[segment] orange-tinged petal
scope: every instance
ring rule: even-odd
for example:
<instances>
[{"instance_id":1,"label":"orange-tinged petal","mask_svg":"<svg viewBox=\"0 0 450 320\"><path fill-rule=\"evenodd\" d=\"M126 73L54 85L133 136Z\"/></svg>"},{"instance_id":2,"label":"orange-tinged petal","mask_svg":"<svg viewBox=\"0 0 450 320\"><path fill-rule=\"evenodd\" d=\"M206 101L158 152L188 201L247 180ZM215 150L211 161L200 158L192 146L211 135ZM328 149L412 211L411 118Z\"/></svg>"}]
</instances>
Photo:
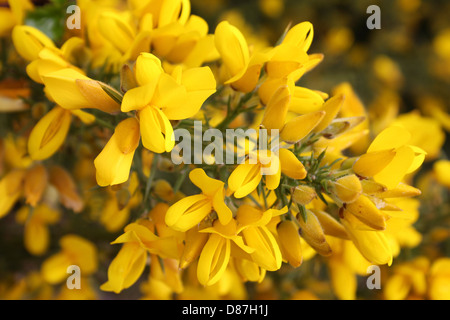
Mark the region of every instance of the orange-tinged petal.
<instances>
[{"instance_id":1,"label":"orange-tinged petal","mask_svg":"<svg viewBox=\"0 0 450 320\"><path fill-rule=\"evenodd\" d=\"M62 167L56 165L49 168L49 182L57 189L59 194L59 198L62 204L67 208L71 209L75 212L80 212L84 206L84 202L77 190L76 184L68 172Z\"/></svg>"},{"instance_id":2,"label":"orange-tinged petal","mask_svg":"<svg viewBox=\"0 0 450 320\"><path fill-rule=\"evenodd\" d=\"M26 203L34 207L41 199L47 186L48 181L48 177L46 169L43 165L37 165L27 171L24 182L24 195L26 199Z\"/></svg>"}]
</instances>

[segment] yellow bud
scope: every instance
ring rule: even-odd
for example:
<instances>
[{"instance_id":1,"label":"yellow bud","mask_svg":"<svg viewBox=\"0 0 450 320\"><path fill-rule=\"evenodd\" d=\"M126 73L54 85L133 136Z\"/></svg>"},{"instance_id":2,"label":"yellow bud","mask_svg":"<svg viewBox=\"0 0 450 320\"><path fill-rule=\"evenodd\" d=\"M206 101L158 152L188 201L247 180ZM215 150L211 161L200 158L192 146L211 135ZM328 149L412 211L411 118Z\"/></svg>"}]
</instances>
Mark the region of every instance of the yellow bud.
<instances>
[{"instance_id":1,"label":"yellow bud","mask_svg":"<svg viewBox=\"0 0 450 320\"><path fill-rule=\"evenodd\" d=\"M294 267L299 267L302 263L302 258L301 241L297 225L292 221L286 220L281 222L277 226L277 232L281 251L284 258L290 264Z\"/></svg>"},{"instance_id":2,"label":"yellow bud","mask_svg":"<svg viewBox=\"0 0 450 320\"><path fill-rule=\"evenodd\" d=\"M209 235L208 233L202 233L198 232L198 228L194 227L186 232L185 245L182 256L181 255L179 267L184 270L190 263L200 256L202 250L208 239Z\"/></svg>"},{"instance_id":3,"label":"yellow bud","mask_svg":"<svg viewBox=\"0 0 450 320\"><path fill-rule=\"evenodd\" d=\"M356 175L352 174L353 175L348 175L338 179L334 182L330 182L332 188L332 192L344 203L350 203L356 200L360 196L362 192L362 188L360 180Z\"/></svg>"},{"instance_id":4,"label":"yellow bud","mask_svg":"<svg viewBox=\"0 0 450 320\"><path fill-rule=\"evenodd\" d=\"M300 205L306 205L308 204L317 197L317 195L314 188L305 185L302 185L295 187L292 193L293 201Z\"/></svg>"},{"instance_id":5,"label":"yellow bud","mask_svg":"<svg viewBox=\"0 0 450 320\"><path fill-rule=\"evenodd\" d=\"M319 221L312 211L306 209L306 221L301 217L297 218L299 222L300 226L300 234L305 241L315 250L320 254L324 256L329 256L332 252L331 248L327 242L323 229Z\"/></svg>"}]
</instances>

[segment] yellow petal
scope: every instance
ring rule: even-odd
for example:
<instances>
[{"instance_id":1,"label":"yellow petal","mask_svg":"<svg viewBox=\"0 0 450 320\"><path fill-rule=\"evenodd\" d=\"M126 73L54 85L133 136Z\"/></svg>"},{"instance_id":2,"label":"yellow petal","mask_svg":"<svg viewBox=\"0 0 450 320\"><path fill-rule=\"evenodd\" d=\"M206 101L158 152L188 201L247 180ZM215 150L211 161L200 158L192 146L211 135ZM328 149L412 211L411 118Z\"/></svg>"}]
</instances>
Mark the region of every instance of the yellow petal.
<instances>
[{"instance_id":1,"label":"yellow petal","mask_svg":"<svg viewBox=\"0 0 450 320\"><path fill-rule=\"evenodd\" d=\"M227 69L229 74L229 78L226 83L231 83L241 78L244 74L247 68L250 59L248 47L245 39L241 32L227 21L223 21L216 26L215 35L215 41L216 47L220 54L223 62Z\"/></svg>"},{"instance_id":2,"label":"yellow petal","mask_svg":"<svg viewBox=\"0 0 450 320\"><path fill-rule=\"evenodd\" d=\"M404 146L396 149L396 155L389 164L389 165L375 175L373 176L374 180L385 185L390 189L395 188L401 181L407 172L409 167L413 163L414 159L414 153L413 149L408 146Z\"/></svg>"},{"instance_id":3,"label":"yellow petal","mask_svg":"<svg viewBox=\"0 0 450 320\"><path fill-rule=\"evenodd\" d=\"M411 138L411 134L407 130L402 127L398 126L392 126L385 129L380 133L377 136L371 144L366 153L372 152L390 149L395 149L405 145Z\"/></svg>"},{"instance_id":4,"label":"yellow petal","mask_svg":"<svg viewBox=\"0 0 450 320\"><path fill-rule=\"evenodd\" d=\"M196 168L189 173L189 177L192 183L202 190L202 193L210 197L214 197L217 192L224 187L224 183L222 181L214 179L208 176L202 168Z\"/></svg>"},{"instance_id":5,"label":"yellow petal","mask_svg":"<svg viewBox=\"0 0 450 320\"><path fill-rule=\"evenodd\" d=\"M102 88L98 81L95 81L72 69L63 69L41 76L46 87L48 93L57 104L66 109L95 108L106 112L113 113L120 111L120 107L118 103L111 98Z\"/></svg>"},{"instance_id":6,"label":"yellow petal","mask_svg":"<svg viewBox=\"0 0 450 320\"><path fill-rule=\"evenodd\" d=\"M341 300L352 300L356 299L357 283L357 279L356 274L353 273L351 269L339 260L337 259L329 259L328 265L330 272L331 282L333 290L337 297Z\"/></svg>"},{"instance_id":7,"label":"yellow petal","mask_svg":"<svg viewBox=\"0 0 450 320\"><path fill-rule=\"evenodd\" d=\"M320 123L325 114L325 111L318 111L296 117L285 124L281 132L280 137L283 141L290 143L295 143L301 140L313 130L316 125Z\"/></svg>"},{"instance_id":8,"label":"yellow petal","mask_svg":"<svg viewBox=\"0 0 450 320\"><path fill-rule=\"evenodd\" d=\"M211 211L212 207L211 201L204 195L192 195L194 196L189 196L180 200L171 206L168 210L165 218L166 224L176 230L182 231L186 231L193 227L206 217Z\"/></svg>"},{"instance_id":9,"label":"yellow petal","mask_svg":"<svg viewBox=\"0 0 450 320\"><path fill-rule=\"evenodd\" d=\"M368 197L363 195L359 197L353 202L346 204L346 209L364 223L370 227L376 230L384 230L386 227L386 221L384 216L382 213Z\"/></svg>"},{"instance_id":10,"label":"yellow petal","mask_svg":"<svg viewBox=\"0 0 450 320\"><path fill-rule=\"evenodd\" d=\"M94 161L96 172L97 183L101 186L113 185L122 183L128 180L131 166L135 151L138 145L139 139L139 124L135 118L129 118L124 120L117 126L113 135L101 152Z\"/></svg>"},{"instance_id":11,"label":"yellow petal","mask_svg":"<svg viewBox=\"0 0 450 320\"><path fill-rule=\"evenodd\" d=\"M332 121L336 116L340 110L344 102L345 96L341 94L333 97L326 101L323 105L321 109L321 110L325 111L325 115L321 121L313 130L315 132L320 132L326 128Z\"/></svg>"},{"instance_id":12,"label":"yellow petal","mask_svg":"<svg viewBox=\"0 0 450 320\"><path fill-rule=\"evenodd\" d=\"M378 265L382 265L386 264L391 265L393 257L391 251L388 241L383 231L373 231L359 230L350 225L346 218L341 220L350 238L353 242L362 255L369 261L373 263Z\"/></svg>"},{"instance_id":13,"label":"yellow petal","mask_svg":"<svg viewBox=\"0 0 450 320\"><path fill-rule=\"evenodd\" d=\"M133 29L120 15L110 11L111 12L105 12L99 15L98 25L100 33L112 44L119 50L123 53L125 53L132 43L136 35Z\"/></svg>"},{"instance_id":14,"label":"yellow petal","mask_svg":"<svg viewBox=\"0 0 450 320\"><path fill-rule=\"evenodd\" d=\"M280 249L274 237L271 233L265 226L259 227L248 227L242 231L246 244L250 247L256 250L251 254L253 261L263 268L270 271L274 271L278 270L281 266L282 262L282 257Z\"/></svg>"},{"instance_id":15,"label":"yellow petal","mask_svg":"<svg viewBox=\"0 0 450 320\"><path fill-rule=\"evenodd\" d=\"M240 198L244 197L254 191L260 182L262 177L261 172L261 168L259 164L254 164L244 163L239 165L235 168L231 174L228 179L228 185L229 189L233 191L236 198Z\"/></svg>"},{"instance_id":16,"label":"yellow petal","mask_svg":"<svg viewBox=\"0 0 450 320\"><path fill-rule=\"evenodd\" d=\"M200 283L205 286L210 286L220 280L226 270L230 257L230 240L224 238L217 234L211 234L200 255L197 268L197 277Z\"/></svg>"},{"instance_id":17,"label":"yellow petal","mask_svg":"<svg viewBox=\"0 0 450 320\"><path fill-rule=\"evenodd\" d=\"M283 41L284 44L290 44L297 47L301 48L305 52L307 52L312 42L314 33L313 26L310 22L302 22L289 29Z\"/></svg>"},{"instance_id":18,"label":"yellow petal","mask_svg":"<svg viewBox=\"0 0 450 320\"><path fill-rule=\"evenodd\" d=\"M64 142L70 127L72 117L70 112L60 107L56 106L39 121L31 131L28 142L28 151L32 160L43 160L52 156L61 147Z\"/></svg>"},{"instance_id":19,"label":"yellow petal","mask_svg":"<svg viewBox=\"0 0 450 320\"><path fill-rule=\"evenodd\" d=\"M298 228L293 221L285 220L277 225L277 232L281 249L282 255L286 261L294 267L299 267L302 263L302 256L301 243L300 236L298 232Z\"/></svg>"},{"instance_id":20,"label":"yellow petal","mask_svg":"<svg viewBox=\"0 0 450 320\"><path fill-rule=\"evenodd\" d=\"M66 253L62 252L55 254L45 260L41 267L42 278L43 277L45 281L51 284L57 284L67 279L68 275L67 272L67 268L74 263Z\"/></svg>"},{"instance_id":21,"label":"yellow petal","mask_svg":"<svg viewBox=\"0 0 450 320\"><path fill-rule=\"evenodd\" d=\"M283 148L279 149L279 157L281 168L281 172L291 178L301 180L305 178L307 174L307 172L303 165L300 161L290 150Z\"/></svg>"},{"instance_id":22,"label":"yellow petal","mask_svg":"<svg viewBox=\"0 0 450 320\"><path fill-rule=\"evenodd\" d=\"M290 91L288 86L280 86L275 92L270 99L266 107L263 118L261 123L265 129L269 130L276 129L280 130L284 126L285 122L286 115L288 110L291 97Z\"/></svg>"},{"instance_id":23,"label":"yellow petal","mask_svg":"<svg viewBox=\"0 0 450 320\"><path fill-rule=\"evenodd\" d=\"M32 254L38 256L43 254L47 251L49 244L50 237L48 227L43 223L35 219L31 219L25 226L24 235L24 243L27 250Z\"/></svg>"},{"instance_id":24,"label":"yellow petal","mask_svg":"<svg viewBox=\"0 0 450 320\"><path fill-rule=\"evenodd\" d=\"M330 255L332 252L331 248L327 242L323 229L319 221L312 211L306 209L306 221L301 217L297 218L301 227L300 228L300 234L305 241L315 250L320 254L326 256Z\"/></svg>"},{"instance_id":25,"label":"yellow petal","mask_svg":"<svg viewBox=\"0 0 450 320\"><path fill-rule=\"evenodd\" d=\"M331 184L333 189L333 193L344 203L349 203L353 202L361 195L362 191L362 186L360 180L356 175L352 174L353 175L348 175L340 178L336 180L336 182Z\"/></svg>"},{"instance_id":26,"label":"yellow petal","mask_svg":"<svg viewBox=\"0 0 450 320\"><path fill-rule=\"evenodd\" d=\"M141 86L147 85L154 82L156 88L156 84L158 81L160 76L164 71L162 68L160 59L150 53L142 52L139 56L136 61L135 70L137 83Z\"/></svg>"},{"instance_id":27,"label":"yellow petal","mask_svg":"<svg viewBox=\"0 0 450 320\"><path fill-rule=\"evenodd\" d=\"M144 147L156 153L170 152L174 146L175 142L172 125L171 125L169 120L161 110L151 106L143 109L139 112L140 128Z\"/></svg>"},{"instance_id":28,"label":"yellow petal","mask_svg":"<svg viewBox=\"0 0 450 320\"><path fill-rule=\"evenodd\" d=\"M318 111L324 105L324 101L321 95L315 91L310 89L301 87L295 86L292 93L292 97L289 109L291 111L300 114L306 114L312 112Z\"/></svg>"},{"instance_id":29,"label":"yellow petal","mask_svg":"<svg viewBox=\"0 0 450 320\"><path fill-rule=\"evenodd\" d=\"M53 41L49 38L41 31L31 26L22 25L14 27L12 34L12 38L15 47L18 53L25 59L29 61L32 61L38 58L38 55L41 50L46 47L50 47L55 48Z\"/></svg>"},{"instance_id":30,"label":"yellow petal","mask_svg":"<svg viewBox=\"0 0 450 320\"><path fill-rule=\"evenodd\" d=\"M396 152L393 148L388 150L384 150L375 152L367 153L363 155L354 163L353 167L353 171L357 174L364 177L373 177L389 165L396 155Z\"/></svg>"},{"instance_id":31,"label":"yellow petal","mask_svg":"<svg viewBox=\"0 0 450 320\"><path fill-rule=\"evenodd\" d=\"M331 215L324 211L315 209L311 209L311 210L317 218L324 231L324 234L343 239L347 240L349 239L346 231L342 224L340 223L334 218Z\"/></svg>"},{"instance_id":32,"label":"yellow petal","mask_svg":"<svg viewBox=\"0 0 450 320\"><path fill-rule=\"evenodd\" d=\"M145 250L138 245L132 243L128 243L124 245L108 267L108 281L99 287L104 291L111 291L118 294L123 290L128 288L138 280L145 268L147 260L147 254Z\"/></svg>"},{"instance_id":33,"label":"yellow petal","mask_svg":"<svg viewBox=\"0 0 450 320\"><path fill-rule=\"evenodd\" d=\"M13 170L4 176L0 181L0 218L7 214L12 208L22 193L22 187L26 172L23 170Z\"/></svg>"}]
</instances>

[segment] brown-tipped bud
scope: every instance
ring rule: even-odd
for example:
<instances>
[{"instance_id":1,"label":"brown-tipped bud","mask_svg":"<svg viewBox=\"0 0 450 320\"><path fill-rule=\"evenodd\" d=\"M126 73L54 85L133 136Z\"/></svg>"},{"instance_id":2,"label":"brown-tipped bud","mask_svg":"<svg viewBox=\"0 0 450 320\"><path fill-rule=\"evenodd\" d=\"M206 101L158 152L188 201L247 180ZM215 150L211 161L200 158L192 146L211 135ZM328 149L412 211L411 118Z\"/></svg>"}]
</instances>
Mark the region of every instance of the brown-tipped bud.
<instances>
[{"instance_id":1,"label":"brown-tipped bud","mask_svg":"<svg viewBox=\"0 0 450 320\"><path fill-rule=\"evenodd\" d=\"M332 251L329 245L326 240L324 231L318 219L311 210L306 210L306 219L299 217L297 218L299 222L300 226L299 232L303 239L316 251L321 255L326 256L331 255Z\"/></svg>"}]
</instances>

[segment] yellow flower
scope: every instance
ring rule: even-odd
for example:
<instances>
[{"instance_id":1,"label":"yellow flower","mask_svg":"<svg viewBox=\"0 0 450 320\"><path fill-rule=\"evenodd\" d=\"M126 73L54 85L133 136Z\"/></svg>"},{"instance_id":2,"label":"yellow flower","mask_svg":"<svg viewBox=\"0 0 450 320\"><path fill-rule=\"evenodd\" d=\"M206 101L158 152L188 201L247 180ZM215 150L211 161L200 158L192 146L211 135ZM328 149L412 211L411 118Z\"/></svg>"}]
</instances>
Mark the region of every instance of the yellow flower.
<instances>
[{"instance_id":1,"label":"yellow flower","mask_svg":"<svg viewBox=\"0 0 450 320\"><path fill-rule=\"evenodd\" d=\"M139 86L128 91L124 95L121 108L123 112L137 110L142 138L142 142L145 148L157 153L170 152L174 146L173 129L170 120L179 120L191 117L197 113L206 99L215 92L215 79L209 67L193 68L183 71L178 67L172 76L164 72L161 66L161 61L153 55L148 53L141 53L136 62L135 72L136 80Z\"/></svg>"},{"instance_id":2,"label":"yellow flower","mask_svg":"<svg viewBox=\"0 0 450 320\"><path fill-rule=\"evenodd\" d=\"M280 161L278 156L274 152L258 150L255 157L256 159L253 164L248 158L244 163L238 165L231 174L228 179L228 183L229 191L234 194L234 197L239 198L243 198L255 190L259 184L264 175L267 190L273 190L277 188L280 182L281 170Z\"/></svg>"},{"instance_id":3,"label":"yellow flower","mask_svg":"<svg viewBox=\"0 0 450 320\"><path fill-rule=\"evenodd\" d=\"M420 148L407 144L411 138L411 134L405 129L399 126L391 126L382 131L374 140L370 145L366 153L359 158L353 165L353 171L357 174L364 177L373 177L374 180L385 185L390 189L395 188L401 181L405 175L414 171L420 167L425 158L425 152Z\"/></svg>"},{"instance_id":4,"label":"yellow flower","mask_svg":"<svg viewBox=\"0 0 450 320\"><path fill-rule=\"evenodd\" d=\"M403 127L411 133L411 139L407 142L411 145L419 147L426 152L426 161L433 160L438 157L445 141L445 133L442 129L438 120L436 119L421 116L418 112L412 112L400 115L393 122L393 125L398 125Z\"/></svg>"},{"instance_id":5,"label":"yellow flower","mask_svg":"<svg viewBox=\"0 0 450 320\"><path fill-rule=\"evenodd\" d=\"M8 36L15 25L19 25L23 23L23 20L25 16L26 12L33 9L33 5L31 1L27 0L9 0L2 3L7 2L7 7L0 7L0 36L3 37Z\"/></svg>"},{"instance_id":6,"label":"yellow flower","mask_svg":"<svg viewBox=\"0 0 450 320\"><path fill-rule=\"evenodd\" d=\"M229 223L232 218L232 212L226 205L224 201L224 183L218 180L213 179L207 176L203 169L198 168L191 171L189 175L190 179L202 192L201 194L186 197L172 205L167 212L165 219L166 224L173 229L180 231L187 231L200 222L214 209L221 223L225 225Z\"/></svg>"},{"instance_id":7,"label":"yellow flower","mask_svg":"<svg viewBox=\"0 0 450 320\"><path fill-rule=\"evenodd\" d=\"M108 270L108 281L100 286L100 289L104 291L112 291L118 294L123 290L128 288L134 284L140 277L145 267L147 259L147 251L138 244L133 242L124 244L117 255L110 264Z\"/></svg>"},{"instance_id":8,"label":"yellow flower","mask_svg":"<svg viewBox=\"0 0 450 320\"><path fill-rule=\"evenodd\" d=\"M408 298L409 296L424 297L428 289L427 280L428 272L429 274L430 263L426 257L418 257L413 260L403 263L393 268L393 274L390 275L384 286L383 294L385 299L390 300L403 300Z\"/></svg>"},{"instance_id":9,"label":"yellow flower","mask_svg":"<svg viewBox=\"0 0 450 320\"><path fill-rule=\"evenodd\" d=\"M432 263L430 274L430 284L429 293L430 299L435 300L450 300L450 258L440 258Z\"/></svg>"},{"instance_id":10,"label":"yellow flower","mask_svg":"<svg viewBox=\"0 0 450 320\"><path fill-rule=\"evenodd\" d=\"M226 74L226 79L225 84L229 84L236 90L246 93L251 92L256 86L258 82L262 66L268 58L268 52L262 52L256 51L251 55L245 38L238 28L232 25L227 21L222 21L217 25L214 38L216 47L221 57Z\"/></svg>"},{"instance_id":11,"label":"yellow flower","mask_svg":"<svg viewBox=\"0 0 450 320\"><path fill-rule=\"evenodd\" d=\"M100 289L104 291L111 291L118 293L134 284L141 275L146 265L148 254L155 254L163 258L170 258L175 259L179 257L179 251L174 237L159 237L155 235L150 228L151 224L149 220L141 219L126 226L123 234L116 239L112 244L123 244L123 245L116 257L112 261L108 269L108 281L101 285Z\"/></svg>"},{"instance_id":12,"label":"yellow flower","mask_svg":"<svg viewBox=\"0 0 450 320\"><path fill-rule=\"evenodd\" d=\"M96 170L97 183L101 186L113 185L122 183L128 180L131 166L136 148L138 147L140 138L139 127L139 122L134 118L128 118L118 124L114 133L100 154L95 158L94 163Z\"/></svg>"},{"instance_id":13,"label":"yellow flower","mask_svg":"<svg viewBox=\"0 0 450 320\"><path fill-rule=\"evenodd\" d=\"M76 265L80 267L80 271L83 276L88 276L96 272L98 267L98 259L96 247L89 241L77 235L70 234L65 236L59 240L61 251L46 259L41 266L41 273L45 281L51 284L56 284L61 282L68 278L67 268L72 265Z\"/></svg>"},{"instance_id":14,"label":"yellow flower","mask_svg":"<svg viewBox=\"0 0 450 320\"><path fill-rule=\"evenodd\" d=\"M437 181L448 188L450 188L450 161L446 160L438 160L440 161L436 161L433 165L433 171L436 177Z\"/></svg>"},{"instance_id":15,"label":"yellow flower","mask_svg":"<svg viewBox=\"0 0 450 320\"><path fill-rule=\"evenodd\" d=\"M0 181L0 218L8 214L16 202L22 194L23 182L25 178L25 170L14 170L5 175Z\"/></svg>"},{"instance_id":16,"label":"yellow flower","mask_svg":"<svg viewBox=\"0 0 450 320\"><path fill-rule=\"evenodd\" d=\"M42 204L32 210L28 207L22 207L17 213L15 220L25 225L24 234L24 244L27 251L34 255L38 256L44 254L48 249L50 242L50 235L48 225L56 224L60 217L60 213L47 206Z\"/></svg>"}]
</instances>

